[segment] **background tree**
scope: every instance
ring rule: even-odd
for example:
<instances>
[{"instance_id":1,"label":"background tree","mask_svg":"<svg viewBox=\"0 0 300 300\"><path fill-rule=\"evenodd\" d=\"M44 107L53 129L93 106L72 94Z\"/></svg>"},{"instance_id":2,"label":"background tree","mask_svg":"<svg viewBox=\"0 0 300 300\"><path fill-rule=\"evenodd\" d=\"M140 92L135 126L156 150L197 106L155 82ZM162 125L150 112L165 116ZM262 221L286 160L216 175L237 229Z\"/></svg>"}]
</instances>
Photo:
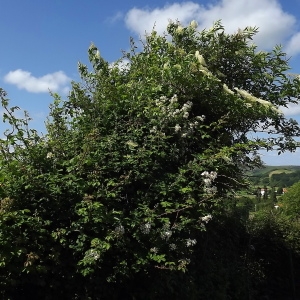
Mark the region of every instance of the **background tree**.
<instances>
[{"instance_id":1,"label":"background tree","mask_svg":"<svg viewBox=\"0 0 300 300\"><path fill-rule=\"evenodd\" d=\"M271 189L270 198L271 201L275 203L277 200L277 190L276 192L274 185Z\"/></svg>"},{"instance_id":2,"label":"background tree","mask_svg":"<svg viewBox=\"0 0 300 300\"><path fill-rule=\"evenodd\" d=\"M2 104L5 110L4 118L13 126L6 134L6 139L1 141L3 183L3 196L1 201L0 242L3 247L0 263L1 290L5 298L30 297L43 297L73 299L84 297L107 299L133 298L152 299L171 295L177 299L189 295L190 299L197 299L202 292L195 272L204 268L198 255L205 254L205 230L220 224L225 210L224 201L246 185L245 170L262 165L257 152L260 148L294 151L297 145L292 136L300 134L298 124L293 120L286 120L278 108L298 101L299 79L287 77L288 64L284 54L278 46L272 52L260 52L249 42L258 30L248 27L228 36L219 21L211 29L198 32L195 21L185 28L177 22L171 22L167 29L169 36L160 36L154 31L147 36L141 51L131 40L131 50L112 66L104 60L95 46L91 45L88 52L93 70L82 64L78 64L82 83L73 82L69 97L65 101L55 94L47 126L47 134L43 137L28 128L28 117L17 119L13 114L14 108L9 109L5 92L1 90ZM210 298L219 299L231 292L227 281L241 277L242 263L236 271L229 267L230 254L225 262L219 252L212 250L229 276L223 283L219 295ZM258 131L277 134L266 139L251 137ZM235 248L238 254L245 244L243 231L237 234L241 243ZM218 272L219 279L224 277Z\"/></svg>"},{"instance_id":3,"label":"background tree","mask_svg":"<svg viewBox=\"0 0 300 300\"><path fill-rule=\"evenodd\" d=\"M266 200L268 199L268 189L266 185L264 185L263 190L263 199Z\"/></svg>"},{"instance_id":4,"label":"background tree","mask_svg":"<svg viewBox=\"0 0 300 300\"><path fill-rule=\"evenodd\" d=\"M288 188L287 192L282 196L282 202L284 206L284 210L287 215L290 216L295 219L298 219L300 215L300 200L299 202L300 196L300 182L298 182Z\"/></svg>"},{"instance_id":5,"label":"background tree","mask_svg":"<svg viewBox=\"0 0 300 300\"><path fill-rule=\"evenodd\" d=\"M283 186L279 186L277 190L277 194L280 195L284 194L283 193Z\"/></svg>"}]
</instances>

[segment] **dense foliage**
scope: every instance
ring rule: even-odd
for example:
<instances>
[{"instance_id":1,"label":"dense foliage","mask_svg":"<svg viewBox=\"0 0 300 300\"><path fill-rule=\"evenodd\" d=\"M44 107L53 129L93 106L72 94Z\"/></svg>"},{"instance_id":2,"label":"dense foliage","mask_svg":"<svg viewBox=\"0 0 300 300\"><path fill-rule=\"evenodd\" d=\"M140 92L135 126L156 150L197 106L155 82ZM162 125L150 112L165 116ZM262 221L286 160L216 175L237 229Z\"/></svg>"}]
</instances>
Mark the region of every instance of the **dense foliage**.
<instances>
[{"instance_id":1,"label":"dense foliage","mask_svg":"<svg viewBox=\"0 0 300 300\"><path fill-rule=\"evenodd\" d=\"M298 124L293 120L287 120L278 108L299 100L299 79L287 77L288 64L284 54L278 46L271 52L259 52L250 42L256 32L256 28L247 28L231 35L226 34L218 21L211 29L198 32L196 23L192 22L187 28L177 23L169 23L167 36L160 36L154 31L147 36L141 50L131 40L131 50L112 66L104 60L95 46L91 45L88 51L92 72L84 64L78 64L82 83L73 82L69 97L66 101L55 95L47 125L47 134L42 137L28 127L29 118L17 119L13 113L16 108L9 108L5 92L1 90L2 104L5 110L4 119L12 125L1 144L1 170L2 174L0 220L0 289L4 298L19 299L163 299L170 297L176 299L250 299L254 287L247 263L256 269L249 258L249 234L246 224L247 214L236 211L226 201L232 198L234 193L245 186L245 170L261 165L257 150L262 148L293 151L297 148L293 137L299 134ZM277 134L264 138L255 137L254 133L260 131Z\"/></svg>"},{"instance_id":2,"label":"dense foliage","mask_svg":"<svg viewBox=\"0 0 300 300\"><path fill-rule=\"evenodd\" d=\"M296 220L299 220L300 214L300 181L293 185L289 188L287 193L285 193L282 199L282 201L284 208L286 214Z\"/></svg>"}]
</instances>

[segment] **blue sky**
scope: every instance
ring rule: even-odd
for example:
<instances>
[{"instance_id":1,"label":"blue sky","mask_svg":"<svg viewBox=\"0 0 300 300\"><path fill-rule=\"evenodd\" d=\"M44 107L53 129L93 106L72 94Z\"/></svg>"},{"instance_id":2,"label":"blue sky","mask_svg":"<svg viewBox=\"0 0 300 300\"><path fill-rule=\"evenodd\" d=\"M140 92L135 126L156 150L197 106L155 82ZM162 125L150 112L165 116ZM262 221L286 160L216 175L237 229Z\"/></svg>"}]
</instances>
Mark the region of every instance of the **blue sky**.
<instances>
[{"instance_id":1,"label":"blue sky","mask_svg":"<svg viewBox=\"0 0 300 300\"><path fill-rule=\"evenodd\" d=\"M258 26L260 31L255 40L260 49L269 49L278 44L282 44L290 60L291 73L300 74L300 0L229 0L166 2L155 0L150 1L140 0L121 1L75 0L1 0L0 34L1 38L0 55L0 87L7 91L12 105L17 105L28 111L33 119L32 126L40 131L44 130L44 122L49 111L49 105L52 100L48 89L60 93L64 98L67 94L71 80L79 81L77 66L78 60L87 64L87 49L92 41L99 49L101 54L107 61L112 62L121 57L121 50L128 50L130 35L137 40L144 35L145 31L150 32L155 22L157 31L161 32L165 29L169 19L181 21L184 25L193 20L197 21L200 29L211 27L213 21L221 19L227 32L231 33L246 26ZM278 155L274 153L263 153L263 160L269 165L300 165L300 150L293 154ZM295 105L283 111L286 115L300 121L300 106ZM0 122L0 135L5 130L6 126Z\"/></svg>"}]
</instances>

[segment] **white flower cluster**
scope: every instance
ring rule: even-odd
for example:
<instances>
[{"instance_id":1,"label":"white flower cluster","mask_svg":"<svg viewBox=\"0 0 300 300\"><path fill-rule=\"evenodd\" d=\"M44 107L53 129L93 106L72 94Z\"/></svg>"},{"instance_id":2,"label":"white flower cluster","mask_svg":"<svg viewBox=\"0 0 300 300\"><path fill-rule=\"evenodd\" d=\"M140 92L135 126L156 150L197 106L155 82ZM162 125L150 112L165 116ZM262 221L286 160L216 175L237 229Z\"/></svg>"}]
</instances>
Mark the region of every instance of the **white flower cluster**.
<instances>
[{"instance_id":1,"label":"white flower cluster","mask_svg":"<svg viewBox=\"0 0 300 300\"><path fill-rule=\"evenodd\" d=\"M181 126L178 124L176 124L175 129L175 131L176 133L180 131L181 130Z\"/></svg>"},{"instance_id":2,"label":"white flower cluster","mask_svg":"<svg viewBox=\"0 0 300 300\"><path fill-rule=\"evenodd\" d=\"M153 126L150 130L150 133L155 133L153 134L157 133L157 126Z\"/></svg>"},{"instance_id":3,"label":"white flower cluster","mask_svg":"<svg viewBox=\"0 0 300 300\"><path fill-rule=\"evenodd\" d=\"M94 260L98 260L100 258L100 254L97 250L93 249L91 249L87 251L85 257L88 258L93 258Z\"/></svg>"},{"instance_id":4,"label":"white flower cluster","mask_svg":"<svg viewBox=\"0 0 300 300\"><path fill-rule=\"evenodd\" d=\"M198 23L194 20L192 22L191 20L190 27L191 27L195 29L198 27Z\"/></svg>"},{"instance_id":5,"label":"white flower cluster","mask_svg":"<svg viewBox=\"0 0 300 300\"><path fill-rule=\"evenodd\" d=\"M160 98L155 100L156 105L160 107L164 106L165 104L168 100L169 99L165 96L161 96Z\"/></svg>"},{"instance_id":6,"label":"white flower cluster","mask_svg":"<svg viewBox=\"0 0 300 300\"><path fill-rule=\"evenodd\" d=\"M201 116L196 116L196 119L200 120L202 123L205 119L205 116L203 115Z\"/></svg>"},{"instance_id":7,"label":"white flower cluster","mask_svg":"<svg viewBox=\"0 0 300 300\"><path fill-rule=\"evenodd\" d=\"M216 186L213 186L209 187L204 187L204 192L208 194L213 194L217 193L217 187Z\"/></svg>"},{"instance_id":8,"label":"white flower cluster","mask_svg":"<svg viewBox=\"0 0 300 300\"><path fill-rule=\"evenodd\" d=\"M169 245L171 251L172 250L176 250L177 248L177 246L173 243L172 243Z\"/></svg>"},{"instance_id":9,"label":"white flower cluster","mask_svg":"<svg viewBox=\"0 0 300 300\"><path fill-rule=\"evenodd\" d=\"M201 65L202 66L206 67L207 65L204 58L199 52L198 49L195 53L195 56L198 61Z\"/></svg>"},{"instance_id":10,"label":"white flower cluster","mask_svg":"<svg viewBox=\"0 0 300 300\"><path fill-rule=\"evenodd\" d=\"M184 104L181 109L179 109L177 104L178 102L178 98L176 94L175 94L169 99L165 96L161 96L159 99L155 100L156 105L161 108L162 112L168 117L175 117L180 115L184 118L188 118L189 114L189 112L192 106L192 102L189 101Z\"/></svg>"},{"instance_id":11,"label":"white flower cluster","mask_svg":"<svg viewBox=\"0 0 300 300\"><path fill-rule=\"evenodd\" d=\"M245 106L247 106L251 105L253 103L259 103L266 107L268 107L275 111L276 112L280 114L282 114L282 112L274 105L270 102L256 97L252 95L246 91L241 89L235 88L233 89L243 98L248 102L248 105Z\"/></svg>"},{"instance_id":12,"label":"white flower cluster","mask_svg":"<svg viewBox=\"0 0 300 300\"><path fill-rule=\"evenodd\" d=\"M226 94L234 95L234 93L231 89L230 90L226 84L223 84L223 88L224 92L228 93Z\"/></svg>"},{"instance_id":13,"label":"white flower cluster","mask_svg":"<svg viewBox=\"0 0 300 300\"><path fill-rule=\"evenodd\" d=\"M172 232L169 228L169 224L164 224L163 229L162 227L161 238L167 241L172 236Z\"/></svg>"},{"instance_id":14,"label":"white flower cluster","mask_svg":"<svg viewBox=\"0 0 300 300\"><path fill-rule=\"evenodd\" d=\"M146 224L142 224L140 227L141 230L143 234L149 234L151 229L151 224L149 223L144 223Z\"/></svg>"},{"instance_id":15,"label":"white flower cluster","mask_svg":"<svg viewBox=\"0 0 300 300\"><path fill-rule=\"evenodd\" d=\"M197 242L196 239L190 239L190 238L186 240L186 246L189 247L196 245Z\"/></svg>"},{"instance_id":16,"label":"white flower cluster","mask_svg":"<svg viewBox=\"0 0 300 300\"><path fill-rule=\"evenodd\" d=\"M119 226L115 227L115 230L114 230L117 235L123 235L125 231L124 227L121 225L117 225Z\"/></svg>"},{"instance_id":17,"label":"white flower cluster","mask_svg":"<svg viewBox=\"0 0 300 300\"><path fill-rule=\"evenodd\" d=\"M212 171L209 173L208 171L204 171L201 175L211 179L211 180L215 180L215 179L217 176L217 172L213 171Z\"/></svg>"},{"instance_id":18,"label":"white flower cluster","mask_svg":"<svg viewBox=\"0 0 300 300\"><path fill-rule=\"evenodd\" d=\"M204 171L201 175L206 178L204 180L205 185L207 185L207 186L212 184L212 182L216 179L217 175L217 173L218 172L212 171L209 173L208 171Z\"/></svg>"},{"instance_id":19,"label":"white flower cluster","mask_svg":"<svg viewBox=\"0 0 300 300\"><path fill-rule=\"evenodd\" d=\"M212 220L212 215L210 214L207 215L201 218L201 221L207 223L211 220Z\"/></svg>"},{"instance_id":20,"label":"white flower cluster","mask_svg":"<svg viewBox=\"0 0 300 300\"><path fill-rule=\"evenodd\" d=\"M165 96L161 96L159 99L155 100L156 105L160 108L166 120L177 118L181 118L187 120L189 119L190 113L193 103L190 101L188 101L182 105L181 109L178 104L178 98L176 94L169 99ZM196 121L191 121L187 124L181 125L177 123L174 128L175 134L180 132L182 137L184 138L191 134L195 128L199 125L199 122L203 122L205 120L205 116L204 115L200 116L195 116ZM157 129L155 125L154 127L150 129L150 133L157 133Z\"/></svg>"},{"instance_id":21,"label":"white flower cluster","mask_svg":"<svg viewBox=\"0 0 300 300\"><path fill-rule=\"evenodd\" d=\"M171 237L172 233L172 231L168 230L166 230L161 233L161 238L167 240Z\"/></svg>"},{"instance_id":22,"label":"white flower cluster","mask_svg":"<svg viewBox=\"0 0 300 300\"><path fill-rule=\"evenodd\" d=\"M209 173L208 171L204 171L201 175L205 178L203 179L204 183L204 190L206 193L213 194L217 192L217 188L216 186L212 186L212 182L216 179L217 175L217 172L213 171L212 171Z\"/></svg>"},{"instance_id":23,"label":"white flower cluster","mask_svg":"<svg viewBox=\"0 0 300 300\"><path fill-rule=\"evenodd\" d=\"M151 252L156 254L158 252L158 248L156 247L154 247L150 249L150 253Z\"/></svg>"},{"instance_id":24,"label":"white flower cluster","mask_svg":"<svg viewBox=\"0 0 300 300\"><path fill-rule=\"evenodd\" d=\"M187 258L183 258L185 259L181 259L178 261L180 269L181 268L186 268L187 265L190 264L191 260Z\"/></svg>"},{"instance_id":25,"label":"white flower cluster","mask_svg":"<svg viewBox=\"0 0 300 300\"><path fill-rule=\"evenodd\" d=\"M54 157L53 153L49 152L49 154L48 152L46 158L49 159L53 158Z\"/></svg>"}]
</instances>

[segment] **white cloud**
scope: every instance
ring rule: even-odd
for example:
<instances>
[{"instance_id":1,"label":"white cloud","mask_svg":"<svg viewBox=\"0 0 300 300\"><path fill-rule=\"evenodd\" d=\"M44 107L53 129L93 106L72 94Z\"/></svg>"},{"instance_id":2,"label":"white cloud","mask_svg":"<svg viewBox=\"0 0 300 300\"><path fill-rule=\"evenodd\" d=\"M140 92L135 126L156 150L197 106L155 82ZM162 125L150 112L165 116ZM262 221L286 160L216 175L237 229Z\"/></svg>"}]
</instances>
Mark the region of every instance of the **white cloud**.
<instances>
[{"instance_id":1,"label":"white cloud","mask_svg":"<svg viewBox=\"0 0 300 300\"><path fill-rule=\"evenodd\" d=\"M120 12L117 12L114 16L107 18L107 22L112 23L114 23L118 21L123 19L124 15L123 13L119 11Z\"/></svg>"},{"instance_id":2,"label":"white cloud","mask_svg":"<svg viewBox=\"0 0 300 300\"><path fill-rule=\"evenodd\" d=\"M300 33L296 31L297 20L294 16L284 11L277 0L221 0L207 6L191 2L174 3L161 8L149 9L143 9L133 8L126 14L125 21L127 27L134 32L142 36L147 32L150 33L154 25L156 30L161 33L165 30L169 19L174 20L179 20L183 25L187 25L190 21L195 20L199 23L199 29L210 28L214 21L221 19L227 33L234 33L239 28L243 28L247 26L254 26L259 27L259 33L256 35L255 42L260 48L268 49L273 47L277 44L286 43L289 45L287 49L289 53L294 55L300 52L299 45Z\"/></svg>"},{"instance_id":3,"label":"white cloud","mask_svg":"<svg viewBox=\"0 0 300 300\"><path fill-rule=\"evenodd\" d=\"M297 54L300 53L300 32L294 34L290 40L289 40L285 49L285 50L289 55L293 55L292 56Z\"/></svg>"},{"instance_id":4,"label":"white cloud","mask_svg":"<svg viewBox=\"0 0 300 300\"><path fill-rule=\"evenodd\" d=\"M123 58L123 59L116 62L111 63L110 66L111 68L116 67L118 67L121 71L126 70L128 70L130 65L130 63L129 59L125 58Z\"/></svg>"},{"instance_id":5,"label":"white cloud","mask_svg":"<svg viewBox=\"0 0 300 300\"><path fill-rule=\"evenodd\" d=\"M168 24L168 20L171 19L175 21L177 18L181 23L185 24L194 19L198 20L197 16L200 15L204 8L198 4L191 2L186 2L182 4L176 3L171 5L167 5L162 8L157 8L153 10L133 8L127 13L125 18L125 22L128 28L134 32L144 36L145 31L149 33L153 28L155 23L155 30L161 33L165 30Z\"/></svg>"},{"instance_id":6,"label":"white cloud","mask_svg":"<svg viewBox=\"0 0 300 300\"><path fill-rule=\"evenodd\" d=\"M286 117L290 117L298 115L300 115L300 104L294 104L292 103L287 106L289 107L280 107L280 109L284 114Z\"/></svg>"},{"instance_id":7,"label":"white cloud","mask_svg":"<svg viewBox=\"0 0 300 300\"><path fill-rule=\"evenodd\" d=\"M68 88L67 87L71 80L63 71L60 71L45 75L41 77L37 77L33 76L30 72L22 70L23 69L18 69L14 71L11 71L4 76L4 82L15 85L20 89L24 89L29 92L36 93L42 93L49 92L49 90L53 92L64 91Z\"/></svg>"}]
</instances>

